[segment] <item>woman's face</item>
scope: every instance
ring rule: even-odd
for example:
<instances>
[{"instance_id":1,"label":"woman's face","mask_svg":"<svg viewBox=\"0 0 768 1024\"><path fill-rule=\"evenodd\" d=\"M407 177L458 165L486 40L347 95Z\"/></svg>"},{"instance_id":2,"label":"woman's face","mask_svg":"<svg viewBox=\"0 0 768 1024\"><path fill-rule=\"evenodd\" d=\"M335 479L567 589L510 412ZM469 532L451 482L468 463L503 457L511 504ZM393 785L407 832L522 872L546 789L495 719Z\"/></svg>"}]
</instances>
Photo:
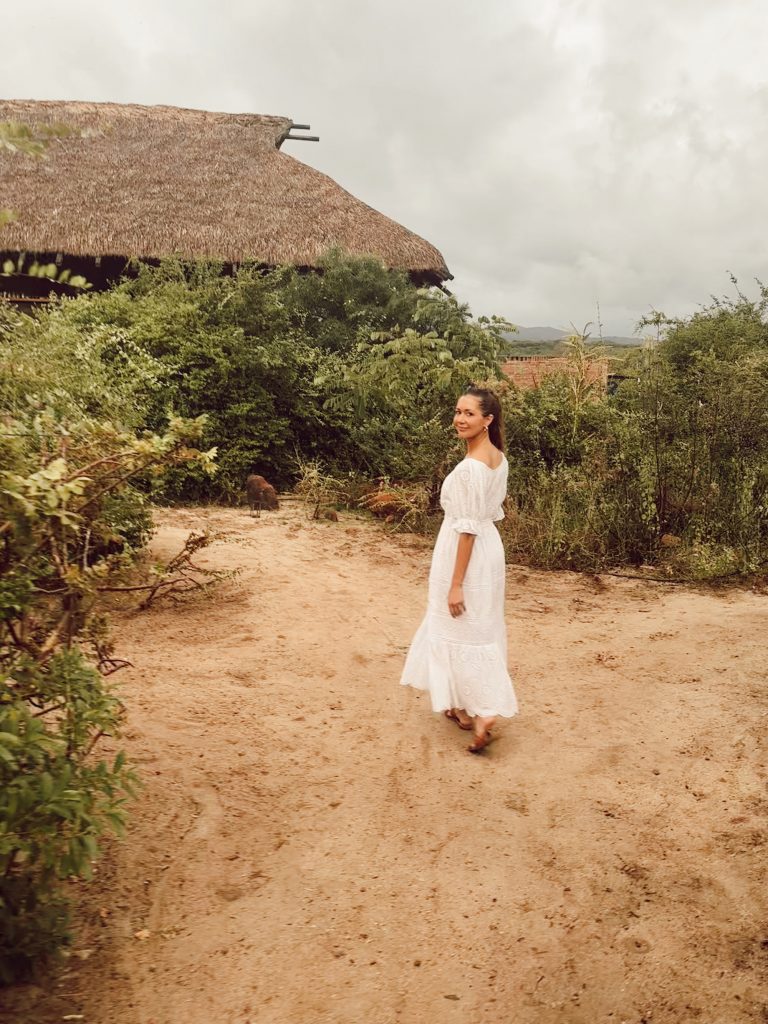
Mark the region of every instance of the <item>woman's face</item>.
<instances>
[{"instance_id":1,"label":"woman's face","mask_svg":"<svg viewBox=\"0 0 768 1024\"><path fill-rule=\"evenodd\" d=\"M483 415L479 399L472 395L463 395L458 400L455 411L453 421L454 426L459 436L466 440L470 440L483 432L485 427L492 421L493 417Z\"/></svg>"}]
</instances>

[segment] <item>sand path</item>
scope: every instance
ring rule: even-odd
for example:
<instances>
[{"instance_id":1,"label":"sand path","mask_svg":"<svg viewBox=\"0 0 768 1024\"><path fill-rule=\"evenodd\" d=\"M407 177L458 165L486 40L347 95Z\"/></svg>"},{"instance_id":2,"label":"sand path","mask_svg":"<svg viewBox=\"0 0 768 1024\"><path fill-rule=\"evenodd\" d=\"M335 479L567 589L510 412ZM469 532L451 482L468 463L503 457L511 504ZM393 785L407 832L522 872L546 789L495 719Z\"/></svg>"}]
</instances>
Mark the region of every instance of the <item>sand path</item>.
<instances>
[{"instance_id":1,"label":"sand path","mask_svg":"<svg viewBox=\"0 0 768 1024\"><path fill-rule=\"evenodd\" d=\"M766 893L765 683L767 598L750 591L715 593L649 583L509 569L507 619L521 715L499 728L500 740L480 759L465 754L466 735L428 710L425 696L397 686L403 654L424 607L430 546L420 538L393 537L373 523L345 516L340 523L309 523L302 507L287 502L280 512L253 519L240 510L206 509L163 512L155 548L174 551L189 529L207 523L221 537L204 555L210 565L242 568L242 575L213 599L119 617L120 650L136 667L121 674L130 714L125 742L145 781L127 841L110 846L95 885L84 891L76 951L46 991L29 989L1 1019L49 1024L75 1014L89 1024L386 1024L425 1024L473 1020L521 1024L743 1024L768 1020L768 897Z\"/></svg>"}]
</instances>

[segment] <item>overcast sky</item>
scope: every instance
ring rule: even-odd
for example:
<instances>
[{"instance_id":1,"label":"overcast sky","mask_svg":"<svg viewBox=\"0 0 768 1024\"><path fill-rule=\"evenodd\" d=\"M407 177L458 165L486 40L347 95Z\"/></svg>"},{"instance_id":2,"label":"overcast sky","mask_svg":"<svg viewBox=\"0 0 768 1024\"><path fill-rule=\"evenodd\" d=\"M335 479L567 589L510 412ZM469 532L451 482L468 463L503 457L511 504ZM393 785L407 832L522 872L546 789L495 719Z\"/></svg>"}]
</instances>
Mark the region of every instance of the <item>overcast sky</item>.
<instances>
[{"instance_id":1,"label":"overcast sky","mask_svg":"<svg viewBox=\"0 0 768 1024\"><path fill-rule=\"evenodd\" d=\"M358 197L422 235L441 250L455 278L452 287L476 314L499 313L522 325L580 326L595 318L598 300L606 333L628 334L651 307L682 315L731 288L726 273L733 270L748 292L755 277L768 278L768 2L762 0L384 0L134 0L130 5L91 0L71 4L42 0L26 5L0 0L0 94L5 98L71 99L147 103L285 115L311 124L321 143L287 143L284 150L327 173Z\"/></svg>"}]
</instances>

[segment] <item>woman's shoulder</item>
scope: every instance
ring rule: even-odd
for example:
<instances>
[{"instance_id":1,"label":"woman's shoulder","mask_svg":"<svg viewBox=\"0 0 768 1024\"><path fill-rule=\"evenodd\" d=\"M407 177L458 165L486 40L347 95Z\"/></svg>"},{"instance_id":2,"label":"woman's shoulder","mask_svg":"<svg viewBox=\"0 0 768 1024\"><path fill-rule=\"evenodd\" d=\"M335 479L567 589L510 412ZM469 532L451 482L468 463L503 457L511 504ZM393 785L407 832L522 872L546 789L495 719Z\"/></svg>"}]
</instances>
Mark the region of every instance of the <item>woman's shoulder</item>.
<instances>
[{"instance_id":1,"label":"woman's shoulder","mask_svg":"<svg viewBox=\"0 0 768 1024\"><path fill-rule=\"evenodd\" d=\"M485 470L493 472L502 468L507 462L505 454L497 449L495 451L495 462L491 464L483 459L473 456L466 456L459 465L470 464L475 464Z\"/></svg>"}]
</instances>

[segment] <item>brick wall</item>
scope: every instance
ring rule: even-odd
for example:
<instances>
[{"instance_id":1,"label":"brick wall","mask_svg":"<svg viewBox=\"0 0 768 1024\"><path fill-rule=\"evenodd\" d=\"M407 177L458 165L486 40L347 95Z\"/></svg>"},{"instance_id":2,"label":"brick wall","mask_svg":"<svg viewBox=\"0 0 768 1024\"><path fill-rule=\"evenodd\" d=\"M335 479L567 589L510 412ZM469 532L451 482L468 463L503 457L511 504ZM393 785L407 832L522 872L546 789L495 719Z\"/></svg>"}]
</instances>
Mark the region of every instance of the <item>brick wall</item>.
<instances>
[{"instance_id":1,"label":"brick wall","mask_svg":"<svg viewBox=\"0 0 768 1024\"><path fill-rule=\"evenodd\" d=\"M554 373L573 372L568 359L564 357L536 356L511 357L501 365L502 372L519 388L528 389L537 387L545 377ZM608 361L604 359L591 362L588 367L587 378L590 383L596 382L602 390L607 389L608 371Z\"/></svg>"}]
</instances>

